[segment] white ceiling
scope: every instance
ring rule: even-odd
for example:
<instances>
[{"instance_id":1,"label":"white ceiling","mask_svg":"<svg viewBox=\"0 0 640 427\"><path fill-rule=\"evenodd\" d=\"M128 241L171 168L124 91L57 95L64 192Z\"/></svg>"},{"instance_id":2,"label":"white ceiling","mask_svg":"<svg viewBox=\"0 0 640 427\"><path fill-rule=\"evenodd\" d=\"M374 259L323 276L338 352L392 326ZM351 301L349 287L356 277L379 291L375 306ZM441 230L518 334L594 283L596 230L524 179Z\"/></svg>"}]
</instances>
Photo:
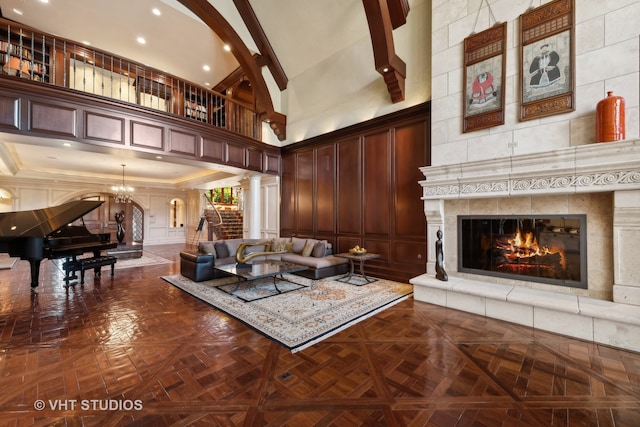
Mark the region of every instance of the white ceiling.
<instances>
[{"instance_id":1,"label":"white ceiling","mask_svg":"<svg viewBox=\"0 0 640 427\"><path fill-rule=\"evenodd\" d=\"M61 37L80 42L89 41L92 47L114 53L204 86L208 83L213 87L239 66L232 54L223 50L223 40L176 0L31 0L0 0L0 7L4 17ZM88 147L73 148L62 147L62 141L31 139L0 133L0 174L23 177L64 179L70 176L116 179L121 176L121 164L126 164L127 181L163 186L203 188L217 185L207 180L236 174L241 177L245 171L231 169L221 170L216 165L186 164L172 163L175 159L138 158L138 154L111 151L107 153L80 151L94 148ZM348 45L369 35L366 18L361 0L251 0L251 4L287 76L291 79L330 57ZM257 49L231 0L208 0L227 19L252 52ZM148 42L142 46L135 41L140 35ZM163 13L158 17L151 12L156 7ZM15 14L14 8L21 9L23 15ZM209 65L210 71L203 71L203 65ZM228 180L218 185L228 185Z\"/></svg>"}]
</instances>

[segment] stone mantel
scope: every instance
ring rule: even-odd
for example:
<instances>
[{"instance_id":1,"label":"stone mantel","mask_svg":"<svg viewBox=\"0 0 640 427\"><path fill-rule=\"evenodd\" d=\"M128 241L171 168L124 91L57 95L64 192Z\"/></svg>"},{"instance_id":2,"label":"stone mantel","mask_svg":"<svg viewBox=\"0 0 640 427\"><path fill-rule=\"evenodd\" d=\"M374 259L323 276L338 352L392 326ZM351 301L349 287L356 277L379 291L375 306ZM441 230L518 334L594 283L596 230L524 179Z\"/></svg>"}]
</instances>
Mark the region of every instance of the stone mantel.
<instances>
[{"instance_id":1,"label":"stone mantel","mask_svg":"<svg viewBox=\"0 0 640 427\"><path fill-rule=\"evenodd\" d=\"M640 239L640 139L584 145L546 152L455 164L422 167L425 179L421 181L429 245L435 244L439 230L443 232L445 264L449 277L448 283L435 279L435 251L428 251L426 273L410 280L414 287L414 299L607 344L640 351L640 261L637 243ZM556 213L585 213L595 226L605 224L613 229L588 228L589 274L587 291L457 272L457 215L463 214L539 213L547 210Z\"/></svg>"},{"instance_id":2,"label":"stone mantel","mask_svg":"<svg viewBox=\"0 0 640 427\"><path fill-rule=\"evenodd\" d=\"M580 193L640 189L640 140L628 140L618 142L591 144L545 152L456 164L422 167L421 171L426 177L420 183L423 188L423 200L464 199L471 198Z\"/></svg>"}]
</instances>

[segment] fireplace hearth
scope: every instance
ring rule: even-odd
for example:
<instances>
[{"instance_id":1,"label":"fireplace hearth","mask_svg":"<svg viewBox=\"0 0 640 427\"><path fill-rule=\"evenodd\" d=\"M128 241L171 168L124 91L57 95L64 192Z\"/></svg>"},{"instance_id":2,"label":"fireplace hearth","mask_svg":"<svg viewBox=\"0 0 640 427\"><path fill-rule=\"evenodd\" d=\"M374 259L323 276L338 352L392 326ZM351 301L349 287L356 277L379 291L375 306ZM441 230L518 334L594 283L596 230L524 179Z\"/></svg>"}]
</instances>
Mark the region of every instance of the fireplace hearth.
<instances>
[{"instance_id":1,"label":"fireplace hearth","mask_svg":"<svg viewBox=\"0 0 640 427\"><path fill-rule=\"evenodd\" d=\"M555 285L587 289L586 230L586 215L569 215L523 216L509 215L511 216L458 216L458 270L461 272L537 282Z\"/></svg>"}]
</instances>

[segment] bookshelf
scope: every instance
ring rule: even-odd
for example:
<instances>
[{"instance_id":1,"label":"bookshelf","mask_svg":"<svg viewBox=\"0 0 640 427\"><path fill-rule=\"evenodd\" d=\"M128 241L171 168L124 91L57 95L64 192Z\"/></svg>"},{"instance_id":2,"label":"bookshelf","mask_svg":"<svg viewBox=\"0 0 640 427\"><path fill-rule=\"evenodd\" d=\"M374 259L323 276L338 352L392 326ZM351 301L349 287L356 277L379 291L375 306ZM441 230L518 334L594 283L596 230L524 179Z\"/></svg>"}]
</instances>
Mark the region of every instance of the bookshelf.
<instances>
[{"instance_id":1,"label":"bookshelf","mask_svg":"<svg viewBox=\"0 0 640 427\"><path fill-rule=\"evenodd\" d=\"M206 122L208 121L208 117L207 98L202 96L191 93L186 93L184 103L185 112L184 113L186 117L196 120Z\"/></svg>"},{"instance_id":2,"label":"bookshelf","mask_svg":"<svg viewBox=\"0 0 640 427\"><path fill-rule=\"evenodd\" d=\"M30 79L38 81L44 81L49 82L50 48L43 43L37 43L35 40L26 38L20 35L13 35L9 39L5 37L4 39L0 38L0 68L2 73Z\"/></svg>"}]
</instances>

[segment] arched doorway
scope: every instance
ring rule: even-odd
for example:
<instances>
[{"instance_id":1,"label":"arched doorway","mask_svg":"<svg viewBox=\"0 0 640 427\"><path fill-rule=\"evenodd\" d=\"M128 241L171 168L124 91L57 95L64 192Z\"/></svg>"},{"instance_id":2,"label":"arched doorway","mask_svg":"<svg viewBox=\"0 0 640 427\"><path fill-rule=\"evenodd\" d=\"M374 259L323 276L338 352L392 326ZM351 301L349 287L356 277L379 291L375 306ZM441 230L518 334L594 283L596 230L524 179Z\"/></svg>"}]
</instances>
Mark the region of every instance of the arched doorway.
<instances>
[{"instance_id":1,"label":"arched doorway","mask_svg":"<svg viewBox=\"0 0 640 427\"><path fill-rule=\"evenodd\" d=\"M118 247L113 250L109 250L108 253L119 258L136 258L142 256L143 243L144 237L144 216L142 207L134 201L127 203L116 203L113 194L107 193L99 193L95 194L89 194L81 196L80 199L87 200L99 200L104 202L100 207L88 213L74 225L83 224L92 234L101 233L109 233L111 242L119 242ZM124 231L122 242L120 243L117 235L118 229L118 222L115 215L121 216L122 222L121 224Z\"/></svg>"}]
</instances>

